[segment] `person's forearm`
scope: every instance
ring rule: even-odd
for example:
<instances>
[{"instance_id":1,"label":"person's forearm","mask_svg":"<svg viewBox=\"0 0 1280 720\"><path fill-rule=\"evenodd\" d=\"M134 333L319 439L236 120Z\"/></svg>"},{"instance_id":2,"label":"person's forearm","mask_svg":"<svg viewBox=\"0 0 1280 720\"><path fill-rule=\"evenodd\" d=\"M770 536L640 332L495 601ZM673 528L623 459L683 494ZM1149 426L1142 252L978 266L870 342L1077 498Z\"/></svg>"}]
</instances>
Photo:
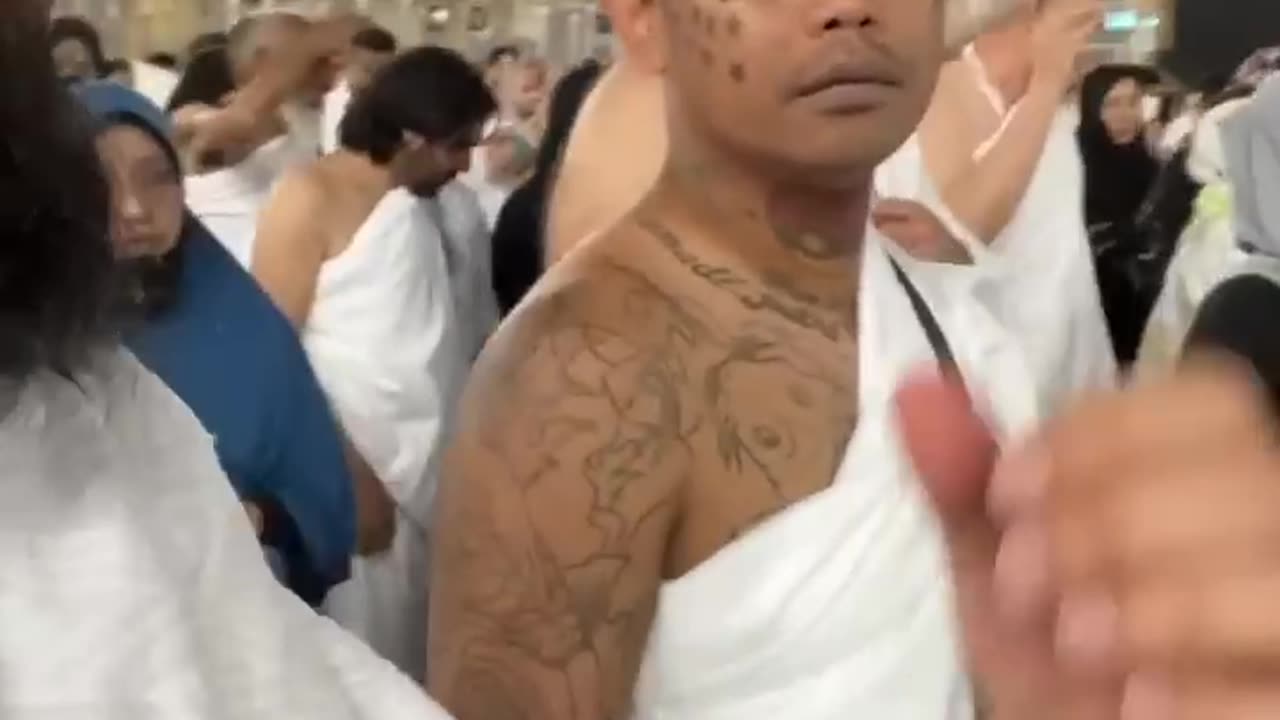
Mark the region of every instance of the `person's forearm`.
<instances>
[{"instance_id":1,"label":"person's forearm","mask_svg":"<svg viewBox=\"0 0 1280 720\"><path fill-rule=\"evenodd\" d=\"M983 157L974 160L971 167L946 181L942 191L943 199L954 216L985 243L992 243L1014 216L1042 156L1051 126L1062 101L1062 94L1053 84L1034 81L999 138Z\"/></svg>"}]
</instances>

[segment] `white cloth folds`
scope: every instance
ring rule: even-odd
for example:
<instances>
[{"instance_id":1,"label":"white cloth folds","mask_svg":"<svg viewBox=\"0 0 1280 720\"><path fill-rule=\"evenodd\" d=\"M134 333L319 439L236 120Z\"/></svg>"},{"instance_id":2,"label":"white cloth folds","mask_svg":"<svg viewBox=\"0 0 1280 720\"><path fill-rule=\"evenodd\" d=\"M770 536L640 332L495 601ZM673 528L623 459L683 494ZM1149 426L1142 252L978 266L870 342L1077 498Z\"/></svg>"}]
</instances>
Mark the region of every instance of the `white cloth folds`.
<instances>
[{"instance_id":1,"label":"white cloth folds","mask_svg":"<svg viewBox=\"0 0 1280 720\"><path fill-rule=\"evenodd\" d=\"M0 448L6 469L0 488L0 609L0 715L8 720L127 718L134 720L448 720L414 683L292 595L272 577L243 510L218 463L211 438L181 401L126 353L103 356L95 369L70 380L44 372L24 385L11 411L0 419Z\"/></svg>"},{"instance_id":2,"label":"white cloth folds","mask_svg":"<svg viewBox=\"0 0 1280 720\"><path fill-rule=\"evenodd\" d=\"M348 436L387 487L401 509L394 550L382 556L357 559L352 580L332 590L325 609L345 627L351 629L411 675L420 676L425 662L426 539L438 479L440 455L448 434L456 394L460 391L465 363L457 336L451 286L442 243L423 201L404 190L391 190L374 209L343 252L325 263L318 278L314 303L302 336L308 356Z\"/></svg>"},{"instance_id":3,"label":"white cloth folds","mask_svg":"<svg viewBox=\"0 0 1280 720\"><path fill-rule=\"evenodd\" d=\"M966 720L972 716L968 677L958 647L948 569L938 528L902 447L892 404L892 394L909 373L934 362L934 353L890 265L882 241L871 234L867 246L859 311L859 425L832 487L789 508L727 546L695 570L663 586L635 698L634 720L845 720ZM1017 343L973 301L958 293L945 299L930 285L919 286L951 343L972 390L1001 432L1019 432L1036 420L1028 399L1035 395Z\"/></svg>"},{"instance_id":4,"label":"white cloth folds","mask_svg":"<svg viewBox=\"0 0 1280 720\"><path fill-rule=\"evenodd\" d=\"M298 141L287 135L281 135L264 144L238 165L198 175L189 175L184 178L187 207L245 268L250 268L259 217L278 179L289 169L311 159Z\"/></svg>"}]
</instances>

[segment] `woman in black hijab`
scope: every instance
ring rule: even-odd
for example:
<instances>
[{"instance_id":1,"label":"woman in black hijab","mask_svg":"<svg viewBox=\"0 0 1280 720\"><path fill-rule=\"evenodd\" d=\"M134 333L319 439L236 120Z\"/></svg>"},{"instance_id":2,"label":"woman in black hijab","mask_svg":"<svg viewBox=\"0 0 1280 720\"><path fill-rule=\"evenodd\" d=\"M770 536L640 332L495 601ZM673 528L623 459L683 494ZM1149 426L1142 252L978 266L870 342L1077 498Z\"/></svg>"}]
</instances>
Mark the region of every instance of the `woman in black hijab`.
<instances>
[{"instance_id":1,"label":"woman in black hijab","mask_svg":"<svg viewBox=\"0 0 1280 720\"><path fill-rule=\"evenodd\" d=\"M1081 119L1078 138L1086 173L1086 220L1090 228L1106 224L1131 224L1157 174L1158 164L1149 149L1145 138L1142 108L1145 87L1159 81L1155 70L1139 66L1106 65L1093 70L1084 79L1081 96Z\"/></svg>"},{"instance_id":2,"label":"woman in black hijab","mask_svg":"<svg viewBox=\"0 0 1280 720\"><path fill-rule=\"evenodd\" d=\"M1137 217L1156 180L1160 168L1146 141L1142 107L1145 86L1159 81L1155 71L1141 66L1106 65L1091 71L1084 79L1081 94L1081 120L1077 135L1085 172L1085 216L1095 260L1100 293L1117 359L1123 366L1133 363L1156 292L1140 275L1148 249L1138 229Z\"/></svg>"},{"instance_id":3,"label":"woman in black hijab","mask_svg":"<svg viewBox=\"0 0 1280 720\"><path fill-rule=\"evenodd\" d=\"M559 168L560 159L581 106L603 71L595 61L587 61L564 76L553 91L548 114L548 123L538 152L533 175L510 196L502 208L493 233L493 285L503 317L509 314L542 274L545 254L544 250L545 208Z\"/></svg>"}]
</instances>

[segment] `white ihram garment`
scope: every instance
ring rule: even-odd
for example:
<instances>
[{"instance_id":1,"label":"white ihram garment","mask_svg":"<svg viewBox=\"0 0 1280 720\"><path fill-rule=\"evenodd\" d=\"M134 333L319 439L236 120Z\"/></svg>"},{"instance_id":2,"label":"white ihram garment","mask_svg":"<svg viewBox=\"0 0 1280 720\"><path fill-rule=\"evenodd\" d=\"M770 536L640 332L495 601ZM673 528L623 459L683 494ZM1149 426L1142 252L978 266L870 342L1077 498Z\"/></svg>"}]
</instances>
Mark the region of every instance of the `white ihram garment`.
<instances>
[{"instance_id":1,"label":"white ihram garment","mask_svg":"<svg viewBox=\"0 0 1280 720\"><path fill-rule=\"evenodd\" d=\"M685 576L663 585L635 696L634 720L964 720L973 717L969 683L958 644L945 552L937 525L902 447L891 396L909 373L935 362L935 356L899 282L894 278L881 239L869 233L861 286L858 372L859 424L832 487L789 508L726 547ZM1035 421L1032 385L1017 344L983 308L962 296L942 297L935 287L919 286L950 342L975 397L985 407L1002 435L1019 431Z\"/></svg>"},{"instance_id":2,"label":"white ihram garment","mask_svg":"<svg viewBox=\"0 0 1280 720\"><path fill-rule=\"evenodd\" d=\"M412 676L424 676L427 571L426 538L438 479L440 451L446 440L464 363L456 336L451 290L441 241L421 200L404 190L392 190L377 205L343 253L325 263L318 278L314 303L302 337L315 371L349 437L385 484L398 505L398 527L393 548L382 556L356 559L351 580L331 591L325 610Z\"/></svg>"},{"instance_id":3,"label":"white ihram garment","mask_svg":"<svg viewBox=\"0 0 1280 720\"><path fill-rule=\"evenodd\" d=\"M314 154L307 154L304 144L288 135L281 135L264 144L238 165L198 175L189 175L184 178L187 207L245 268L250 268L259 217L277 181L289 169L314 159Z\"/></svg>"},{"instance_id":4,"label":"white ihram garment","mask_svg":"<svg viewBox=\"0 0 1280 720\"><path fill-rule=\"evenodd\" d=\"M493 287L492 246L488 221L475 192L460 180L456 180L443 187L435 198L424 201L445 244L453 288L454 304L464 356L473 362L498 324L501 315Z\"/></svg>"},{"instance_id":5,"label":"white ihram garment","mask_svg":"<svg viewBox=\"0 0 1280 720\"><path fill-rule=\"evenodd\" d=\"M1077 144L1078 111L1064 106L1054 118L1041 158L1015 214L989 247L951 215L927 172L918 139L914 137L878 169L876 188L882 196L915 199L933 210L974 256L973 268L921 263L913 267L928 284L970 284L976 297L1019 339L1036 381L1039 409L1052 413L1082 391L1110 387L1116 383L1117 367L1101 304L1083 213L1083 167ZM977 159L988 153L1006 130L1017 107L1007 112L1001 97L988 78L976 54L970 49L963 55L974 70L978 86L1001 120L1000 129L977 150Z\"/></svg>"},{"instance_id":6,"label":"white ihram garment","mask_svg":"<svg viewBox=\"0 0 1280 720\"><path fill-rule=\"evenodd\" d=\"M321 150L323 154L330 154L337 150L339 146L340 126L352 99L351 87L345 79L338 83L325 95L323 109L323 123L321 143Z\"/></svg>"},{"instance_id":7,"label":"white ihram garment","mask_svg":"<svg viewBox=\"0 0 1280 720\"><path fill-rule=\"evenodd\" d=\"M1042 155L1017 211L980 261L989 264L1002 284L1003 319L1022 342L1036 378L1042 409L1054 413L1082 391L1113 387L1117 380L1117 365L1102 306L1084 215L1084 186L1083 167L1076 136L1079 123L1079 109L1063 105L1051 123ZM980 160L1007 130L1016 106L1008 111L975 52L967 54L983 93L1003 120L1000 130L977 151Z\"/></svg>"},{"instance_id":8,"label":"white ihram garment","mask_svg":"<svg viewBox=\"0 0 1280 720\"><path fill-rule=\"evenodd\" d=\"M110 353L73 381L44 371L22 385L15 407L6 393L0 427L0 449L5 469L0 488L0 672L0 717L10 720L125 718L136 720L448 720L415 684L327 619L315 614L272 577L244 512L218 462L211 438L184 404L127 353Z\"/></svg>"},{"instance_id":9,"label":"white ihram garment","mask_svg":"<svg viewBox=\"0 0 1280 720\"><path fill-rule=\"evenodd\" d=\"M159 108L166 108L180 80L178 74L170 70L146 62L134 60L130 62L133 89L145 97Z\"/></svg>"}]
</instances>

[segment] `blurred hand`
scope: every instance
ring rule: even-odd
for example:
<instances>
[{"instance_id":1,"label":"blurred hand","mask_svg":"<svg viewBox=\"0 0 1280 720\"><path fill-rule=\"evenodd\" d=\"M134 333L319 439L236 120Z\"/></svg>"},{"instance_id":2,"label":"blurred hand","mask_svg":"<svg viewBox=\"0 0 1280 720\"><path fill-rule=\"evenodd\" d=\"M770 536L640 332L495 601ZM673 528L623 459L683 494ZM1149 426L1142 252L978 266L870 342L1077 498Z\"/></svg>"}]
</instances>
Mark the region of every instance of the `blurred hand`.
<instances>
[{"instance_id":1,"label":"blurred hand","mask_svg":"<svg viewBox=\"0 0 1280 720\"><path fill-rule=\"evenodd\" d=\"M972 258L967 249L952 235L934 212L919 202L892 198L878 201L871 210L871 218L873 226L914 258L925 261L955 264L972 264Z\"/></svg>"},{"instance_id":2,"label":"blurred hand","mask_svg":"<svg viewBox=\"0 0 1280 720\"><path fill-rule=\"evenodd\" d=\"M964 632L979 678L992 693L998 719L1259 720L1280 717L1280 582L1280 454L1268 408L1247 376L1214 364L1194 367L1173 380L1088 399L1055 421L1037 437L996 459L994 445L960 390L932 380L907 384L898 397L905 440L945 528Z\"/></svg>"},{"instance_id":3,"label":"blurred hand","mask_svg":"<svg viewBox=\"0 0 1280 720\"><path fill-rule=\"evenodd\" d=\"M1056 91L1064 92L1079 80L1081 69L1080 59L1101 25L1103 17L1103 6L1101 0L1045 0L1045 5L1038 16L1033 32L1033 45L1034 61L1033 82L1037 82Z\"/></svg>"}]
</instances>

